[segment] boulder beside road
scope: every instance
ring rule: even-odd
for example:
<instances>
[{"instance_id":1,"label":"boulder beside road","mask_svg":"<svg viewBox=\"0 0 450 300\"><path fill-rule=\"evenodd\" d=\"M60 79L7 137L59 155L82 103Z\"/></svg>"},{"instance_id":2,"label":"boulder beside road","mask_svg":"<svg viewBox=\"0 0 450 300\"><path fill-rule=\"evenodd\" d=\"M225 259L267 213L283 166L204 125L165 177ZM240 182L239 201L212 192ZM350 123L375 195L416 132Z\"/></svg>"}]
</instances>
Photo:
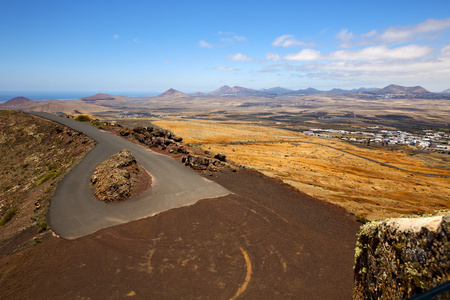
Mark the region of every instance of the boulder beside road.
<instances>
[{"instance_id":1,"label":"boulder beside road","mask_svg":"<svg viewBox=\"0 0 450 300\"><path fill-rule=\"evenodd\" d=\"M398 218L380 222L372 222L364 225L359 233L355 256L355 266L353 299L404 299L417 295L446 282L450 279L450 213L448 212L429 217L411 218Z\"/></svg>"},{"instance_id":2,"label":"boulder beside road","mask_svg":"<svg viewBox=\"0 0 450 300\"><path fill-rule=\"evenodd\" d=\"M136 160L129 150L123 150L104 161L98 166L91 177L91 183L94 190L94 194L97 199L106 203L123 201L129 198L132 192L132 180L131 172L139 172L138 166Z\"/></svg>"}]
</instances>

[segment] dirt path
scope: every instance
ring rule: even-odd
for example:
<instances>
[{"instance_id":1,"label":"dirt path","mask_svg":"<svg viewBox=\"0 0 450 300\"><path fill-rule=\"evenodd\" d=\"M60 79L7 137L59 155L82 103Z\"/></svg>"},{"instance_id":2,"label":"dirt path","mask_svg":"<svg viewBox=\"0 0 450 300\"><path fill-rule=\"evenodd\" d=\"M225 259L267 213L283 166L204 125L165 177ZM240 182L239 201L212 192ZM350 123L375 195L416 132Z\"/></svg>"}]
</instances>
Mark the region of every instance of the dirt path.
<instances>
[{"instance_id":1,"label":"dirt path","mask_svg":"<svg viewBox=\"0 0 450 300\"><path fill-rule=\"evenodd\" d=\"M359 223L340 209L297 192L284 185L255 173L242 171L235 173L219 173L210 178L234 193L220 198L200 201L193 205L164 212L152 217L101 230L94 234L71 241L64 240L46 234L40 244L29 246L30 231L12 241L0 245L0 299L124 299L127 295L132 299L159 299L163 298L204 299L277 299L295 298L308 299L350 299L352 289L354 250ZM26 249L19 252L13 250L25 243Z\"/></svg>"}]
</instances>

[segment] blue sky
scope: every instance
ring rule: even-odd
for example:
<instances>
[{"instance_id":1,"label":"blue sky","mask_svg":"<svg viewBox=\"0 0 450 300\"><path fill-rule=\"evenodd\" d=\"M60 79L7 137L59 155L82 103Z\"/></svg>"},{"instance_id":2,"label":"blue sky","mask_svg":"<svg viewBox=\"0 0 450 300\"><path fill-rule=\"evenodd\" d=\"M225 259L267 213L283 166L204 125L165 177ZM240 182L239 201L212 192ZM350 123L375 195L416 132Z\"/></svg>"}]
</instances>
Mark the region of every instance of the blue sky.
<instances>
[{"instance_id":1,"label":"blue sky","mask_svg":"<svg viewBox=\"0 0 450 300\"><path fill-rule=\"evenodd\" d=\"M312 87L321 89L371 87L383 87L392 83L408 86L420 85L432 91L440 91L450 88L450 0L424 1L405 0L373 1L145 1L134 0L120 1L71 0L41 1L0 0L0 91L62 91L131 92L163 92L171 87L184 92L211 91L225 84L258 89L279 86L294 89Z\"/></svg>"}]
</instances>

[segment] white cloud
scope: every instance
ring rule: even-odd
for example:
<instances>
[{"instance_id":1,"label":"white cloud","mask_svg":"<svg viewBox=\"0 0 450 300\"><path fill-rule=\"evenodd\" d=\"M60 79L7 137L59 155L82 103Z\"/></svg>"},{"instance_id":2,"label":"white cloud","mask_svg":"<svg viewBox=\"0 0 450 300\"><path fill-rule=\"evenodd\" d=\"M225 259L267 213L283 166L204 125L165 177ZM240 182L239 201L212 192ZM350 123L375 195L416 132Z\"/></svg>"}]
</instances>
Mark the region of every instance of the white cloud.
<instances>
[{"instance_id":1,"label":"white cloud","mask_svg":"<svg viewBox=\"0 0 450 300\"><path fill-rule=\"evenodd\" d=\"M397 42L397 43L410 41L416 38L426 38L425 34L441 31L450 28L450 17L445 19L429 19L424 22L411 26L394 26L387 29L377 38L381 41L385 43Z\"/></svg>"},{"instance_id":2,"label":"white cloud","mask_svg":"<svg viewBox=\"0 0 450 300\"><path fill-rule=\"evenodd\" d=\"M247 40L246 37L242 36L238 36L237 35L233 36L233 38L234 40L242 42Z\"/></svg>"},{"instance_id":3,"label":"white cloud","mask_svg":"<svg viewBox=\"0 0 450 300\"><path fill-rule=\"evenodd\" d=\"M348 29L342 29L336 36L341 42L341 47L346 47L344 48L350 47L350 41L354 38L354 34L353 33L348 31Z\"/></svg>"},{"instance_id":4,"label":"white cloud","mask_svg":"<svg viewBox=\"0 0 450 300\"><path fill-rule=\"evenodd\" d=\"M381 31L375 29L357 36L348 37L342 44L347 47L356 45L360 45L382 43L397 44L414 41L425 39L436 39L442 31L450 29L450 18L444 19L429 19L423 22L413 25L393 26ZM345 32L341 31L340 33L342 38L346 39ZM351 44L350 40L355 40Z\"/></svg>"},{"instance_id":5,"label":"white cloud","mask_svg":"<svg viewBox=\"0 0 450 300\"><path fill-rule=\"evenodd\" d=\"M283 35L279 37L276 38L272 43L273 46L282 47L302 46L310 46L313 44L309 44L298 40L292 35L286 34L288 35Z\"/></svg>"},{"instance_id":6,"label":"white cloud","mask_svg":"<svg viewBox=\"0 0 450 300\"><path fill-rule=\"evenodd\" d=\"M199 43L200 47L205 48L213 48L213 46L209 43L203 40L199 41Z\"/></svg>"},{"instance_id":7,"label":"white cloud","mask_svg":"<svg viewBox=\"0 0 450 300\"><path fill-rule=\"evenodd\" d=\"M441 49L441 55L446 56L450 56L450 45L449 45L445 46L445 47Z\"/></svg>"},{"instance_id":8,"label":"white cloud","mask_svg":"<svg viewBox=\"0 0 450 300\"><path fill-rule=\"evenodd\" d=\"M216 67L217 70L228 71L235 71L238 70L232 67L229 67L220 66Z\"/></svg>"},{"instance_id":9,"label":"white cloud","mask_svg":"<svg viewBox=\"0 0 450 300\"><path fill-rule=\"evenodd\" d=\"M121 36L117 34L116 34L112 37L115 39L117 39Z\"/></svg>"},{"instance_id":10,"label":"white cloud","mask_svg":"<svg viewBox=\"0 0 450 300\"><path fill-rule=\"evenodd\" d=\"M279 54L277 54L269 52L265 55L265 59L271 61L280 61L281 59Z\"/></svg>"},{"instance_id":11,"label":"white cloud","mask_svg":"<svg viewBox=\"0 0 450 300\"><path fill-rule=\"evenodd\" d=\"M376 46L368 47L357 50L340 50L332 52L328 54L321 54L320 51L309 49L305 49L297 53L287 55L283 57L284 60L291 61L316 61L325 60L348 61L369 60L367 61L375 60L398 59L410 59L419 58L427 55L432 52L432 48L427 46L410 45L390 49L385 46Z\"/></svg>"},{"instance_id":12,"label":"white cloud","mask_svg":"<svg viewBox=\"0 0 450 300\"><path fill-rule=\"evenodd\" d=\"M409 45L407 46L399 47L391 49L385 46L376 46L368 47L358 50L340 50L333 52L328 55L324 56L325 59L336 60L369 60L392 59L410 59L422 57L430 53L433 50L427 46Z\"/></svg>"},{"instance_id":13,"label":"white cloud","mask_svg":"<svg viewBox=\"0 0 450 300\"><path fill-rule=\"evenodd\" d=\"M282 71L289 71L294 69L294 67L292 65L288 64L276 64L274 65L264 66L262 71L260 72L267 73L274 73Z\"/></svg>"},{"instance_id":14,"label":"white cloud","mask_svg":"<svg viewBox=\"0 0 450 300\"><path fill-rule=\"evenodd\" d=\"M239 36L235 35L231 37L225 37L220 39L220 41L226 43L243 42L247 40L246 37L242 36Z\"/></svg>"},{"instance_id":15,"label":"white cloud","mask_svg":"<svg viewBox=\"0 0 450 300\"><path fill-rule=\"evenodd\" d=\"M219 30L217 34L220 35L232 35L235 33L231 32L226 32Z\"/></svg>"},{"instance_id":16,"label":"white cloud","mask_svg":"<svg viewBox=\"0 0 450 300\"><path fill-rule=\"evenodd\" d=\"M314 61L322 59L322 57L319 51L311 49L303 49L303 50L297 53L291 54L289 54L283 57L284 60L291 61Z\"/></svg>"},{"instance_id":17,"label":"white cloud","mask_svg":"<svg viewBox=\"0 0 450 300\"><path fill-rule=\"evenodd\" d=\"M369 31L371 32L364 33L360 36L364 38L369 38L377 35L378 33L379 32L375 29L373 30Z\"/></svg>"},{"instance_id":18,"label":"white cloud","mask_svg":"<svg viewBox=\"0 0 450 300\"><path fill-rule=\"evenodd\" d=\"M443 81L450 76L450 58L443 59L423 60L405 60L383 61L348 62L344 61L327 63L328 64L311 64L299 67L297 70L303 73L307 71L307 76L325 78L329 79L362 81L375 82L394 82L398 84L416 82L419 77L422 85L428 82L432 85L439 80Z\"/></svg>"},{"instance_id":19,"label":"white cloud","mask_svg":"<svg viewBox=\"0 0 450 300\"><path fill-rule=\"evenodd\" d=\"M134 38L133 41L134 43L139 44L140 44L140 40L136 38Z\"/></svg>"},{"instance_id":20,"label":"white cloud","mask_svg":"<svg viewBox=\"0 0 450 300\"><path fill-rule=\"evenodd\" d=\"M238 53L234 55L227 55L226 57L231 59L235 61L255 61L255 59L249 57L243 54L239 53Z\"/></svg>"}]
</instances>

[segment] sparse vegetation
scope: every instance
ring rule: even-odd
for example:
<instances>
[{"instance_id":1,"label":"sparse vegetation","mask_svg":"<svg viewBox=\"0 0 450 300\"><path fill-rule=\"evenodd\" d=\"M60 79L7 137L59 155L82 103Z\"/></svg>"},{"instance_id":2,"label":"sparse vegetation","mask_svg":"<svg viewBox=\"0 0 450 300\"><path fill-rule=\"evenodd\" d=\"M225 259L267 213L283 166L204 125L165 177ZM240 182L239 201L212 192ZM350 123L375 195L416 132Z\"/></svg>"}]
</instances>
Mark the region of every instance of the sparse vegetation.
<instances>
[{"instance_id":1,"label":"sparse vegetation","mask_svg":"<svg viewBox=\"0 0 450 300\"><path fill-rule=\"evenodd\" d=\"M358 215L357 217L356 215L356 221L361 223L364 224L368 223L370 221L364 217Z\"/></svg>"},{"instance_id":2,"label":"sparse vegetation","mask_svg":"<svg viewBox=\"0 0 450 300\"><path fill-rule=\"evenodd\" d=\"M19 207L11 207L2 218L0 221L0 226L2 226L4 225L13 218L15 214L19 211Z\"/></svg>"},{"instance_id":3,"label":"sparse vegetation","mask_svg":"<svg viewBox=\"0 0 450 300\"><path fill-rule=\"evenodd\" d=\"M36 186L38 186L50 179L54 179L61 173L53 169L45 174L36 184Z\"/></svg>"},{"instance_id":4,"label":"sparse vegetation","mask_svg":"<svg viewBox=\"0 0 450 300\"><path fill-rule=\"evenodd\" d=\"M449 208L449 188L446 176L450 176L449 161L444 155L425 153L418 154L406 150L402 152L374 146L366 147L354 145L335 139L304 135L299 133L243 121L235 122L192 119L165 119L154 121L157 125L170 129L177 135L182 136L185 142L199 146L207 153L224 153L233 162L259 171L270 177L277 178L303 192L322 200L333 203L359 216L358 221L362 223L407 214L431 213L437 210ZM418 173L433 174L430 176L423 176Z\"/></svg>"},{"instance_id":5,"label":"sparse vegetation","mask_svg":"<svg viewBox=\"0 0 450 300\"><path fill-rule=\"evenodd\" d=\"M42 240L41 238L37 237L36 236L30 244L33 245L39 244Z\"/></svg>"},{"instance_id":6,"label":"sparse vegetation","mask_svg":"<svg viewBox=\"0 0 450 300\"><path fill-rule=\"evenodd\" d=\"M41 232L47 229L46 216L49 205L49 201L53 194L59 178L94 145L94 142L77 132L52 122L21 112L0 110L0 165L0 189L1 193L0 202L0 212L2 231L0 235L0 240L7 238L31 226L37 226ZM17 219L17 213L27 214L23 217ZM22 208L26 207L35 207L31 210Z\"/></svg>"},{"instance_id":7,"label":"sparse vegetation","mask_svg":"<svg viewBox=\"0 0 450 300\"><path fill-rule=\"evenodd\" d=\"M85 115L80 115L76 117L75 120L81 122L89 122L91 120L89 116Z\"/></svg>"}]
</instances>

